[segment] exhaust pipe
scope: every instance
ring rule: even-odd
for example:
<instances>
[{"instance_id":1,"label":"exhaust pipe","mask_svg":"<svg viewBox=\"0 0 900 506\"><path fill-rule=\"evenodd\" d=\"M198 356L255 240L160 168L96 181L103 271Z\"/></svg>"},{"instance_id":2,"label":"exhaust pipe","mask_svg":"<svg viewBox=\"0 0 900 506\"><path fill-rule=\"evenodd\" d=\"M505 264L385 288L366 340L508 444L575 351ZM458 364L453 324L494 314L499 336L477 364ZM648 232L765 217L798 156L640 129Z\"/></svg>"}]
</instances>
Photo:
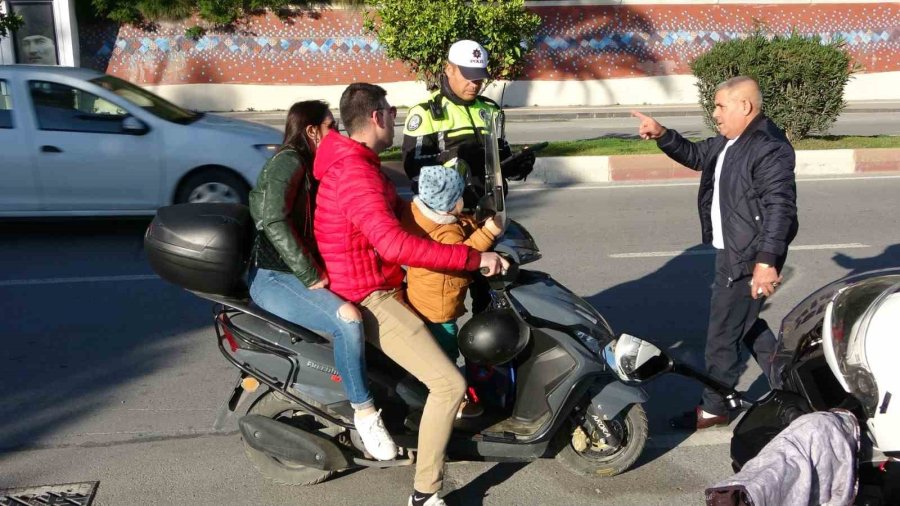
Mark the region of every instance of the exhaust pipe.
<instances>
[{"instance_id":1,"label":"exhaust pipe","mask_svg":"<svg viewBox=\"0 0 900 506\"><path fill-rule=\"evenodd\" d=\"M346 469L349 465L346 458L339 448L331 441L316 434L304 431L260 415L248 415L241 418L239 425L244 441L251 447L268 455L281 459L302 464L306 466L326 471Z\"/></svg>"}]
</instances>

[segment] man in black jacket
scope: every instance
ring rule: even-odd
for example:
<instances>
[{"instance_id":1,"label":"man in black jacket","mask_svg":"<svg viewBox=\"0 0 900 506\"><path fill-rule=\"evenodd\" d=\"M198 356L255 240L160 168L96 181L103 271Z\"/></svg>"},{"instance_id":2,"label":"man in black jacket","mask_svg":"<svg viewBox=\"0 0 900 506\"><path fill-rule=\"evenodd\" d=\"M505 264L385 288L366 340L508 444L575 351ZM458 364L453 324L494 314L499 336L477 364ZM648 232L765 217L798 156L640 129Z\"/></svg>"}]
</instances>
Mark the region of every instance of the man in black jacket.
<instances>
[{"instance_id":1,"label":"man in black jacket","mask_svg":"<svg viewBox=\"0 0 900 506\"><path fill-rule=\"evenodd\" d=\"M789 244L796 234L798 226L797 218L794 150L782 131L761 113L762 98L757 82L751 78L740 76L721 83L716 90L714 116L720 135L695 143L685 139L675 131L666 129L653 119L638 112L632 114L640 120L639 133L643 139L655 139L661 150L678 163L701 172L698 203L703 243L716 247L715 271L705 355L707 373L732 388L737 383L739 372L740 342L748 347L771 383L776 382L770 369L777 341L766 322L758 317L765 298L772 295L781 282L780 272L784 264ZM722 397L710 389L705 389L700 406L671 421L674 428L699 429L729 423L728 413Z\"/></svg>"}]
</instances>

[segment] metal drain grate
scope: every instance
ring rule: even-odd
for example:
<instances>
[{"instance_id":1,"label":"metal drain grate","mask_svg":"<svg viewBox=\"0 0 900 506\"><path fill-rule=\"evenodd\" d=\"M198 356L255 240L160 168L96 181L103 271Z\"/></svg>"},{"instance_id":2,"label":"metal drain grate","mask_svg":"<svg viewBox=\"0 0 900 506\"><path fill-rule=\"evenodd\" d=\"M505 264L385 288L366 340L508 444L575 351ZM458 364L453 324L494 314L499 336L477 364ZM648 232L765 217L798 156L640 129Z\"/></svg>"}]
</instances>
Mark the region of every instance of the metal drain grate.
<instances>
[{"instance_id":1,"label":"metal drain grate","mask_svg":"<svg viewBox=\"0 0 900 506\"><path fill-rule=\"evenodd\" d=\"M85 482L81 483L74 483L4 489L0 489L0 506L90 506L95 497L99 482Z\"/></svg>"}]
</instances>

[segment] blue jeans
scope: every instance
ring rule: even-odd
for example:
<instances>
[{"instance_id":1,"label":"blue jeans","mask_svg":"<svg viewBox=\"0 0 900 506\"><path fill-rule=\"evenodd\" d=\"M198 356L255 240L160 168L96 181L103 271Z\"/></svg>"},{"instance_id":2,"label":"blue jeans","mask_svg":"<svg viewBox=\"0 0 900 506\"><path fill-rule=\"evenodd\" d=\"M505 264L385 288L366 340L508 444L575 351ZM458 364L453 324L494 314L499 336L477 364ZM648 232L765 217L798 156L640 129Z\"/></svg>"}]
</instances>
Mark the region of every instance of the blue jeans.
<instances>
[{"instance_id":1,"label":"blue jeans","mask_svg":"<svg viewBox=\"0 0 900 506\"><path fill-rule=\"evenodd\" d=\"M288 321L307 328L332 335L335 361L335 366L341 378L352 407L358 410L374 406L374 402L367 383L364 349L364 333L362 321L351 321L343 319L339 314L339 308L347 302L326 288L311 290L291 273L263 269L251 268L250 277L250 294L254 302L262 308Z\"/></svg>"}]
</instances>

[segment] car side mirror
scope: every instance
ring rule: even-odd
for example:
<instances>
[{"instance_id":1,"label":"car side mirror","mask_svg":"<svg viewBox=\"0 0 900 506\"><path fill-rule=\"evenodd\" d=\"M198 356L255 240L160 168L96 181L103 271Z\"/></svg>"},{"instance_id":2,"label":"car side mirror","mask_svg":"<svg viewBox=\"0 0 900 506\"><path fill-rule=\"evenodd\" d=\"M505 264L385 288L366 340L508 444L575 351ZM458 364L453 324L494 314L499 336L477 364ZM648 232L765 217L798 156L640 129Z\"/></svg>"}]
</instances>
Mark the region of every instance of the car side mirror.
<instances>
[{"instance_id":1,"label":"car side mirror","mask_svg":"<svg viewBox=\"0 0 900 506\"><path fill-rule=\"evenodd\" d=\"M123 133L134 135L143 135L149 132L149 127L142 121L132 116L126 116L122 121L121 128Z\"/></svg>"},{"instance_id":2,"label":"car side mirror","mask_svg":"<svg viewBox=\"0 0 900 506\"><path fill-rule=\"evenodd\" d=\"M627 334L621 334L619 338L609 343L604 349L604 356L608 364L612 369L624 382L645 382L659 375L672 371L674 367L672 359L656 346L649 342Z\"/></svg>"}]
</instances>

